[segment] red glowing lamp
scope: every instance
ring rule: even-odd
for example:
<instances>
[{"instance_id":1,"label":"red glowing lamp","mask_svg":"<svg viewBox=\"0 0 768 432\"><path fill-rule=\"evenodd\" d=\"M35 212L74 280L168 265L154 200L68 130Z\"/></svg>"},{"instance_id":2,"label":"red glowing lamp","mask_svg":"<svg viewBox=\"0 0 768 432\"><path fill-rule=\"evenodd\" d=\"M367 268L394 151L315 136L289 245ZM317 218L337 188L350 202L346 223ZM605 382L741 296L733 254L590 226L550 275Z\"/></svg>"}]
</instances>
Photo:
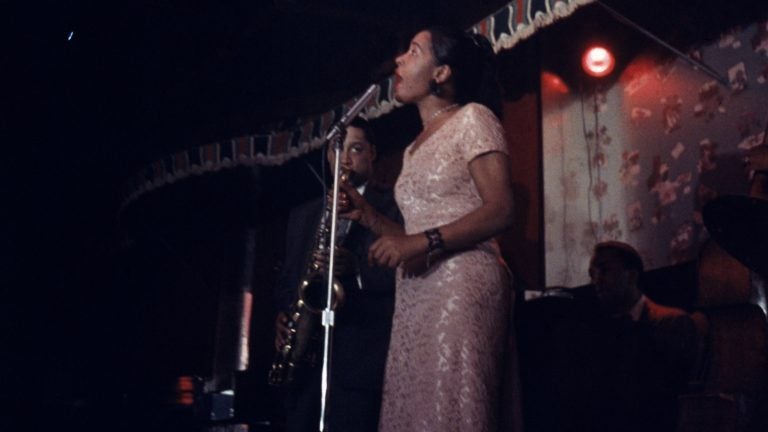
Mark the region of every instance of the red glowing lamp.
<instances>
[{"instance_id":1,"label":"red glowing lamp","mask_svg":"<svg viewBox=\"0 0 768 432\"><path fill-rule=\"evenodd\" d=\"M582 67L586 73L594 77L600 78L606 76L612 72L615 66L615 59L611 52L602 46L592 46L586 50L582 58Z\"/></svg>"}]
</instances>

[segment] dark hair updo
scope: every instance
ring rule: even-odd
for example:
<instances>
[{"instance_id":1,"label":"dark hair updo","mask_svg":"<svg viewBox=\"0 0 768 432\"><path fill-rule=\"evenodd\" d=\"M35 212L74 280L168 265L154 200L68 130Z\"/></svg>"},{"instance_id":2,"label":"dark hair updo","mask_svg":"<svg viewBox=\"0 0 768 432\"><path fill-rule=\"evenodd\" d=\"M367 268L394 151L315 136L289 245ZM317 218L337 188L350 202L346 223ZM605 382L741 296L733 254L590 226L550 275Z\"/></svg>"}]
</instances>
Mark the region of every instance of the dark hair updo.
<instances>
[{"instance_id":1,"label":"dark hair updo","mask_svg":"<svg viewBox=\"0 0 768 432\"><path fill-rule=\"evenodd\" d=\"M496 57L490 42L483 36L458 30L450 30L440 27L431 27L427 29L431 36L433 53L438 65L447 65L451 68L454 86L455 102L462 104L472 102L481 103L493 111L499 117L501 113L501 88L498 80L496 64Z\"/></svg>"}]
</instances>

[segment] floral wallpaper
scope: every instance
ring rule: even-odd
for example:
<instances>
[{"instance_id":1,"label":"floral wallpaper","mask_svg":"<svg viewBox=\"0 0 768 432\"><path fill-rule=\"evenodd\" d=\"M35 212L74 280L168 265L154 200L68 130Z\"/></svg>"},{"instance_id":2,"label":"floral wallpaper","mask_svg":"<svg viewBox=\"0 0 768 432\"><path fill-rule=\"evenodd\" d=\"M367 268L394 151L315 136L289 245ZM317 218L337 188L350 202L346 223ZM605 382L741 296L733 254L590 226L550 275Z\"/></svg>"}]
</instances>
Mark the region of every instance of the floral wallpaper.
<instances>
[{"instance_id":1,"label":"floral wallpaper","mask_svg":"<svg viewBox=\"0 0 768 432\"><path fill-rule=\"evenodd\" d=\"M744 150L762 142L768 115L768 22L760 22L747 27L734 29L712 44L700 48L691 54L729 80L727 87L681 59L658 60L649 56L639 55L624 68L613 85L572 90L553 74L545 72L542 77L544 199L546 286L577 286L588 282L587 269L592 248L597 241L620 240L636 246L649 270L694 259L707 234L700 212L705 203L720 194L747 194L748 178L741 165Z\"/></svg>"}]
</instances>

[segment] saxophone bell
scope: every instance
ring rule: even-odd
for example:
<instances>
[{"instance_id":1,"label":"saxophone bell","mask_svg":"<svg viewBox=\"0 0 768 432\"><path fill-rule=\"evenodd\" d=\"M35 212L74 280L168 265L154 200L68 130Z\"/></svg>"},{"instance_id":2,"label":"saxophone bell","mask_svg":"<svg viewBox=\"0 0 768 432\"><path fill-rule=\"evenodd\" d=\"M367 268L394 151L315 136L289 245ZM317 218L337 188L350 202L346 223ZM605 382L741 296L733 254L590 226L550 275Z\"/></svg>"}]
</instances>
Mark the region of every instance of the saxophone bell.
<instances>
[{"instance_id":1,"label":"saxophone bell","mask_svg":"<svg viewBox=\"0 0 768 432\"><path fill-rule=\"evenodd\" d=\"M310 312L319 315L325 307L327 290L326 279L323 272L316 270L308 275L300 284L299 293L299 304L304 307ZM341 306L344 302L345 294L342 286L336 277L333 277L332 284L333 293L332 298L331 308L335 309Z\"/></svg>"},{"instance_id":2,"label":"saxophone bell","mask_svg":"<svg viewBox=\"0 0 768 432\"><path fill-rule=\"evenodd\" d=\"M325 271L316 270L309 273L300 283L298 301L294 304L288 317L288 325L290 332L287 342L276 352L268 377L268 383L273 386L283 386L293 383L299 370L306 367L311 368L317 364L317 354L320 349L320 317L325 306L327 282ZM344 291L340 282L334 277L332 281L332 309L339 307L344 303Z\"/></svg>"}]
</instances>

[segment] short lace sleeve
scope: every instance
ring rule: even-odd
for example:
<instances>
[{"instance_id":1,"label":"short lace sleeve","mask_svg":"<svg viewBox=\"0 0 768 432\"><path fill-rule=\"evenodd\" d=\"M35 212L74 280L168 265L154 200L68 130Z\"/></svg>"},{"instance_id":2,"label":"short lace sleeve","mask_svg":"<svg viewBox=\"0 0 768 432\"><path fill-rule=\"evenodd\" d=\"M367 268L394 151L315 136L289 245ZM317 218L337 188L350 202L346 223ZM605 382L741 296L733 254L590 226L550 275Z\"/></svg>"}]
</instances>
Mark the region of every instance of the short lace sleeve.
<instances>
[{"instance_id":1,"label":"short lace sleeve","mask_svg":"<svg viewBox=\"0 0 768 432\"><path fill-rule=\"evenodd\" d=\"M471 103L463 108L462 116L459 126L461 139L457 140L458 150L462 155L465 161L468 163L475 158L483 154L496 151L508 154L508 149L503 129L497 117L488 108L483 105L475 103Z\"/></svg>"}]
</instances>

